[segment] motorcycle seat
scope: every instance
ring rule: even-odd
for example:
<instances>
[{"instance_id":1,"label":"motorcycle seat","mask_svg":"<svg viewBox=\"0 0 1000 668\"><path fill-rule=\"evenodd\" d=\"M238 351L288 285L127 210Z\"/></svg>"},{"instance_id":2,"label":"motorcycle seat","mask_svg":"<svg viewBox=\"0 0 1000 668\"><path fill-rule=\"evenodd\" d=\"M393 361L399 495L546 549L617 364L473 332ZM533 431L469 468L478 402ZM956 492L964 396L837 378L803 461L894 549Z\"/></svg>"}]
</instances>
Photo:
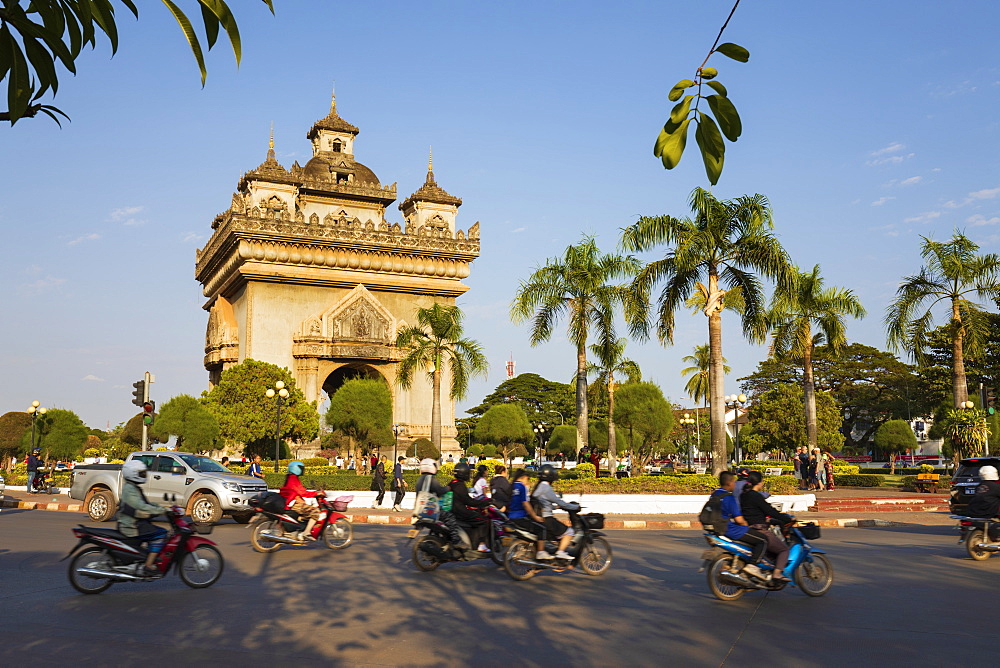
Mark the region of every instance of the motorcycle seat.
<instances>
[{"instance_id":1,"label":"motorcycle seat","mask_svg":"<svg viewBox=\"0 0 1000 668\"><path fill-rule=\"evenodd\" d=\"M94 535L121 540L125 542L136 544L143 542L143 535L133 537L127 536L115 529L108 529L93 527L85 527L89 533Z\"/></svg>"}]
</instances>

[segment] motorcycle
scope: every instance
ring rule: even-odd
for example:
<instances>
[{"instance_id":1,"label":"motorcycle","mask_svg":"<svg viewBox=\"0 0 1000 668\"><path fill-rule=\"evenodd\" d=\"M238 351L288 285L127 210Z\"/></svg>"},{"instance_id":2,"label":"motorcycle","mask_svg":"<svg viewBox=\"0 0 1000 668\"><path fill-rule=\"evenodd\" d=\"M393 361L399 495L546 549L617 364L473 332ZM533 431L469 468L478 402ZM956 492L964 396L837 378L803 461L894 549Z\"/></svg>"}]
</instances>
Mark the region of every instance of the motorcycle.
<instances>
[{"instance_id":1,"label":"motorcycle","mask_svg":"<svg viewBox=\"0 0 1000 668\"><path fill-rule=\"evenodd\" d=\"M976 518L964 516L950 516L959 521L960 536L958 543L964 543L968 556L974 560L981 561L989 559L992 554L1000 551L1000 520L993 518Z\"/></svg>"},{"instance_id":2,"label":"motorcycle","mask_svg":"<svg viewBox=\"0 0 1000 668\"><path fill-rule=\"evenodd\" d=\"M471 561L490 558L497 566L502 565L506 532L507 516L496 507L487 506L485 510L489 524L484 541L489 551L481 552L472 544L468 532L469 527L452 518L451 526L441 517L419 517L414 520L414 527L408 531L408 538L414 541L411 550L413 564L420 570L428 572L434 570L443 563ZM453 537L453 531L457 533L459 539L457 543Z\"/></svg>"},{"instance_id":3,"label":"motorcycle","mask_svg":"<svg viewBox=\"0 0 1000 668\"><path fill-rule=\"evenodd\" d=\"M556 558L545 560L536 560L536 543L544 533L544 525L530 520L512 520L509 526L517 540L508 548L504 558L504 569L511 578L521 581L529 579L542 570L550 570L560 573L567 569L578 568L586 575L597 576L605 573L612 563L612 550L602 531L604 524L604 515L599 513L580 514L578 510L568 512L575 534L566 550L573 558L569 560ZM546 551L555 554L556 544L550 541L546 543Z\"/></svg>"},{"instance_id":4,"label":"motorcycle","mask_svg":"<svg viewBox=\"0 0 1000 668\"><path fill-rule=\"evenodd\" d=\"M165 577L172 565L183 582L191 588L205 588L215 584L224 570L224 558L214 542L195 533L210 533L212 526L194 525L184 517L184 510L174 504L166 513L172 532L154 564L158 572L154 575L146 575L143 567L148 551L141 546L142 538L126 536L116 530L79 525L71 531L80 540L63 560L75 555L69 565L68 574L71 585L82 594L96 594L104 591L116 582L148 582Z\"/></svg>"},{"instance_id":5,"label":"motorcycle","mask_svg":"<svg viewBox=\"0 0 1000 668\"><path fill-rule=\"evenodd\" d=\"M745 592L754 590L779 591L787 586L787 581L775 581L769 576L774 569L773 563L765 557L757 565L768 577L761 579L742 571L752 551L748 545L731 539L707 529L704 536L710 547L702 553L703 566L701 570L706 570L709 589L716 598L726 601L738 600ZM822 596L830 590L834 579L832 566L824 551L812 547L808 541L820 538L820 528L811 522L798 527L793 523L781 525L771 521L772 528L790 547L788 562L782 573L806 594L813 597Z\"/></svg>"},{"instance_id":6,"label":"motorcycle","mask_svg":"<svg viewBox=\"0 0 1000 668\"><path fill-rule=\"evenodd\" d=\"M286 499L275 492L251 498L249 503L256 513L249 525L251 545L256 552L267 553L275 552L284 545L304 546L313 541L299 540L298 534L305 530L306 522L299 519L298 512L286 509ZM334 550L346 548L353 542L353 526L348 516L343 514L354 497L350 495L329 499L324 491L315 497L320 510L319 517L309 535L316 541L321 537L328 548Z\"/></svg>"},{"instance_id":7,"label":"motorcycle","mask_svg":"<svg viewBox=\"0 0 1000 668\"><path fill-rule=\"evenodd\" d=\"M38 469L34 478L33 479L30 492L44 494L53 494L52 473L51 469Z\"/></svg>"}]
</instances>

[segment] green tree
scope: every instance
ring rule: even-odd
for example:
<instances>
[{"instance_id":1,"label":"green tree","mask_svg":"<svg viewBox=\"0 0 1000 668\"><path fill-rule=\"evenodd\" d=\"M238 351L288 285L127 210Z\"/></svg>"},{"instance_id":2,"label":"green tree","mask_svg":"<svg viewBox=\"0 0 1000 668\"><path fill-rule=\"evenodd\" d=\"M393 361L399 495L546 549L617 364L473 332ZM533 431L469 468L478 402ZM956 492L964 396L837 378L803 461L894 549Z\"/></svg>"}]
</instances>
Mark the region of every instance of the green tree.
<instances>
[{"instance_id":1,"label":"green tree","mask_svg":"<svg viewBox=\"0 0 1000 668\"><path fill-rule=\"evenodd\" d=\"M918 444L916 437L910 425L906 420L888 420L880 426L874 436L874 446L881 451L891 455L896 455L909 450L915 450ZM895 474L895 457L892 457L890 474Z\"/></svg>"},{"instance_id":2,"label":"green tree","mask_svg":"<svg viewBox=\"0 0 1000 668\"><path fill-rule=\"evenodd\" d=\"M575 427L571 425L558 425L553 428L551 435L546 442L546 453L553 455L562 453L568 457L575 458L577 451L577 440Z\"/></svg>"},{"instance_id":3,"label":"green tree","mask_svg":"<svg viewBox=\"0 0 1000 668\"><path fill-rule=\"evenodd\" d=\"M398 369L398 382L405 389L411 388L413 375L419 370L427 368L431 377L432 393L431 439L437 449L441 450L441 396L442 374L447 372L451 377L450 396L452 400L465 398L470 376L486 376L488 368L488 363L479 343L470 339L463 338L462 313L458 307L435 303L432 307L418 309L416 316L419 325L404 328L397 335L396 346L406 351Z\"/></svg>"},{"instance_id":4,"label":"green tree","mask_svg":"<svg viewBox=\"0 0 1000 668\"><path fill-rule=\"evenodd\" d=\"M977 409L949 409L947 413L944 429L946 436L951 443L953 452L958 460L962 455L971 456L981 456L987 454L990 432L985 412Z\"/></svg>"},{"instance_id":5,"label":"green tree","mask_svg":"<svg viewBox=\"0 0 1000 668\"><path fill-rule=\"evenodd\" d=\"M519 406L512 403L492 407L483 415L475 429L474 435L477 441L494 446L498 452L502 454L505 461L509 463L511 453L518 445L532 442L535 437L531 424Z\"/></svg>"},{"instance_id":6,"label":"green tree","mask_svg":"<svg viewBox=\"0 0 1000 668\"><path fill-rule=\"evenodd\" d=\"M865 317L865 310L853 292L840 288L825 288L818 264L810 272L794 271L789 281L779 286L774 293L768 318L773 334L773 355L779 358L791 355L802 360L803 374L802 378L808 447L810 452L817 446L816 392L813 363L816 340L813 333L814 329L834 355L846 345L846 328L844 322L846 316L857 318Z\"/></svg>"},{"instance_id":7,"label":"green tree","mask_svg":"<svg viewBox=\"0 0 1000 668\"><path fill-rule=\"evenodd\" d=\"M606 392L608 408L607 433L607 445L609 466L610 470L617 470L616 457L618 452L617 437L613 418L615 391L618 384L615 378L625 378L627 382L637 382L642 380L641 371L637 363L625 357L626 339L622 338L615 341L604 340L589 347L598 363L588 365L589 373L597 375L596 382ZM591 436L588 440L592 446L596 445Z\"/></svg>"},{"instance_id":8,"label":"green tree","mask_svg":"<svg viewBox=\"0 0 1000 668\"><path fill-rule=\"evenodd\" d=\"M633 471L641 471L655 453L671 450L672 444L668 447L668 437L673 427L673 414L669 403L658 386L650 382L625 383L619 390L614 416L615 424L627 433L633 458L632 463Z\"/></svg>"},{"instance_id":9,"label":"green tree","mask_svg":"<svg viewBox=\"0 0 1000 668\"><path fill-rule=\"evenodd\" d=\"M196 398L183 394L174 397L162 405L149 433L162 443L166 443L170 436L176 436L175 449L179 451L201 453L215 448L219 437L219 425L215 417Z\"/></svg>"},{"instance_id":10,"label":"green tree","mask_svg":"<svg viewBox=\"0 0 1000 668\"><path fill-rule=\"evenodd\" d=\"M140 412L131 417L123 426L120 433L120 439L125 443L131 446L136 450L142 448L142 427L144 414Z\"/></svg>"},{"instance_id":11,"label":"green tree","mask_svg":"<svg viewBox=\"0 0 1000 668\"><path fill-rule=\"evenodd\" d=\"M623 231L622 244L627 250L645 253L662 244L669 246L665 256L652 262L639 273L633 284L639 303L648 304L648 296L656 284L663 283L656 310L657 334L661 342L673 342L675 313L697 290L707 295L703 313L708 317L709 353L710 418L712 429L713 473L717 474L725 468L725 411L723 397L722 313L728 293L738 288L743 304L741 315L743 334L755 342L763 340L767 332L763 290L759 275L780 283L789 275L790 265L787 255L772 233L771 211L767 198L759 194L721 201L705 190L696 187L689 199L694 218L680 219L669 216L644 217ZM633 332L642 335L646 330L645 319L632 319Z\"/></svg>"},{"instance_id":12,"label":"green tree","mask_svg":"<svg viewBox=\"0 0 1000 668\"><path fill-rule=\"evenodd\" d=\"M780 385L758 396L747 411L747 426L740 428L740 443L747 446L747 451L753 453L763 451L788 452L808 444L805 415L802 409L804 397L801 385ZM835 400L827 392L818 392L816 396L817 406L817 446L825 451L839 452L845 440L840 432L841 418Z\"/></svg>"},{"instance_id":13,"label":"green tree","mask_svg":"<svg viewBox=\"0 0 1000 668\"><path fill-rule=\"evenodd\" d=\"M616 341L614 319L616 307L623 306L628 313L633 309L631 294L625 285L613 283L634 275L641 265L634 257L601 253L592 237L584 237L579 243L568 247L561 258L550 258L544 266L536 269L526 281L522 281L511 306L511 319L517 323L532 319L530 339L532 347L548 341L560 319L566 318L568 338L576 350L576 405L578 449L588 445L587 347L590 334L596 331L600 341Z\"/></svg>"},{"instance_id":14,"label":"green tree","mask_svg":"<svg viewBox=\"0 0 1000 668\"><path fill-rule=\"evenodd\" d=\"M480 416L493 406L513 402L520 406L531 423L536 424L559 419L559 415L572 417L574 402L573 388L569 384L551 381L533 373L523 373L500 383L492 393L485 398L481 404L465 411L475 417L461 420L474 428Z\"/></svg>"},{"instance_id":15,"label":"green tree","mask_svg":"<svg viewBox=\"0 0 1000 668\"><path fill-rule=\"evenodd\" d=\"M314 403L306 401L303 392L297 388L289 370L272 364L251 359L247 359L223 371L218 384L203 394L201 399L204 405L215 417L219 425L221 437L229 444L251 444L256 441L269 439L273 448L275 434L277 411L275 400L265 396L266 389L273 388L277 381L283 381L290 395L281 408L281 439L310 440L317 437L319 425L318 414Z\"/></svg>"},{"instance_id":16,"label":"green tree","mask_svg":"<svg viewBox=\"0 0 1000 668\"><path fill-rule=\"evenodd\" d=\"M415 457L419 459L431 458L436 460L440 458L441 454L439 450L434 446L433 442L425 438L418 438L408 447L406 455L409 457Z\"/></svg>"},{"instance_id":17,"label":"green tree","mask_svg":"<svg viewBox=\"0 0 1000 668\"><path fill-rule=\"evenodd\" d=\"M6 470L10 470L12 458L17 456L21 450L21 441L23 436L27 431L30 440L31 420L31 415L23 411L11 411L0 416L0 460Z\"/></svg>"},{"instance_id":18,"label":"green tree","mask_svg":"<svg viewBox=\"0 0 1000 668\"><path fill-rule=\"evenodd\" d=\"M948 242L935 242L923 236L921 255L925 263L917 275L906 277L898 289L895 298L888 308L885 319L889 345L895 349L903 348L913 355L918 363L923 365L935 307L942 302L949 307L947 331L952 347L952 405L960 406L969 398L964 357L966 348L972 353L980 350L988 332L989 321L985 310L975 299L997 300L1000 296L1000 258L994 254L978 255L979 246L957 230Z\"/></svg>"},{"instance_id":19,"label":"green tree","mask_svg":"<svg viewBox=\"0 0 1000 668\"><path fill-rule=\"evenodd\" d=\"M392 431L392 398L388 386L381 379L363 379L359 378L346 381L332 396L326 416L326 423L332 428L340 431L365 450L373 446L378 447L389 445L395 437ZM353 453L354 448L350 447L349 452Z\"/></svg>"},{"instance_id":20,"label":"green tree","mask_svg":"<svg viewBox=\"0 0 1000 668\"><path fill-rule=\"evenodd\" d=\"M95 47L101 33L108 39L113 55L118 49L118 30L114 3L109 0L6 0L0 10L0 64L1 80L6 79L8 111L0 113L0 120L9 120L12 125L21 118L34 116L39 112L45 113L58 122L57 114L66 116L60 109L37 101L49 91L55 96L59 83L59 69L63 68L75 75L78 60L85 46ZM238 65L241 58L241 40L235 18L224 0L197 0L205 33L203 39L197 35L190 19L172 0L162 0L178 23L191 49L200 70L203 86L207 75L204 53L215 45L220 29L224 30L231 45ZM121 5L138 19L138 8L133 0L119 0ZM261 0L273 13L272 0Z\"/></svg>"},{"instance_id":21,"label":"green tree","mask_svg":"<svg viewBox=\"0 0 1000 668\"><path fill-rule=\"evenodd\" d=\"M87 428L79 417L72 411L64 409L53 408L48 410L44 417L36 419L36 433L35 446L41 448L43 459L52 459L67 460L75 458L83 449L88 437ZM28 452L31 447L31 432L30 427L21 437L21 452Z\"/></svg>"}]
</instances>

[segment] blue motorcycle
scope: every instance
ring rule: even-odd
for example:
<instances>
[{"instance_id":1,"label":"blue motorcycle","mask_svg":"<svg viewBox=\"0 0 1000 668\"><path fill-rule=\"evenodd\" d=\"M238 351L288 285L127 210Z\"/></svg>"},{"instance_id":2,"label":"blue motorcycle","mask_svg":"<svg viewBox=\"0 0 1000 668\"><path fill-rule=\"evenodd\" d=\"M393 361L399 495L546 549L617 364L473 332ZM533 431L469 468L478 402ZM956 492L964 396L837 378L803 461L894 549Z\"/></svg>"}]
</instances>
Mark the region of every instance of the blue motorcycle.
<instances>
[{"instance_id":1,"label":"blue motorcycle","mask_svg":"<svg viewBox=\"0 0 1000 668\"><path fill-rule=\"evenodd\" d=\"M770 576L774 569L773 563L765 557L756 565L768 576L764 580L742 571L752 551L748 545L725 537L708 528L704 535L710 547L702 554L703 568L706 572L709 589L719 600L730 601L739 599L745 592L754 590L777 591L786 587L786 580L773 581ZM826 594L833 584L833 570L829 560L823 551L812 547L808 541L820 538L820 529L816 524L808 523L801 526L791 524L772 526L790 546L788 563L783 572L797 586L807 595L817 597Z\"/></svg>"}]
</instances>

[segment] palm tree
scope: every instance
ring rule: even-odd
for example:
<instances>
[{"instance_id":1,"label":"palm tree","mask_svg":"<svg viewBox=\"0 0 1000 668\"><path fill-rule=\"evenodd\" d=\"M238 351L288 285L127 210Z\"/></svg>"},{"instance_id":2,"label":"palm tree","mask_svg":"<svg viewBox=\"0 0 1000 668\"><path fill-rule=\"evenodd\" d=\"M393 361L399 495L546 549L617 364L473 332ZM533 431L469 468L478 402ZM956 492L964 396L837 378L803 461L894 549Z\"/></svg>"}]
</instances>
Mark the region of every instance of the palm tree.
<instances>
[{"instance_id":1,"label":"palm tree","mask_svg":"<svg viewBox=\"0 0 1000 668\"><path fill-rule=\"evenodd\" d=\"M645 305L654 285L664 283L656 308L657 334L661 342L673 342L674 314L697 289L698 282L703 284L706 298L703 310L708 319L710 360L709 364L710 414L712 429L713 471L718 474L725 467L726 455L725 410L723 398L722 311L728 291L739 288L743 302L741 317L743 333L752 340L763 340L766 335L763 288L758 275L780 282L785 280L790 264L787 255L771 231L773 227L770 207L766 197L759 194L721 201L704 189L696 188L689 198L694 218L679 219L667 215L641 218L623 231L622 244L626 250L643 252L662 244L670 246L663 258L652 262L640 272L633 283L637 303ZM630 320L634 334L646 334L647 325L645 318Z\"/></svg>"},{"instance_id":2,"label":"palm tree","mask_svg":"<svg viewBox=\"0 0 1000 668\"><path fill-rule=\"evenodd\" d=\"M803 272L796 269L790 280L775 291L768 317L773 333L773 353L775 357L790 356L803 359L803 386L807 439L810 453L817 445L817 424L813 367L814 350L817 342L825 341L831 352L839 352L846 343L844 317L863 318L867 313L852 291L840 288L824 288L819 265L815 265L811 272ZM813 332L814 325L819 330L816 337Z\"/></svg>"},{"instance_id":3,"label":"palm tree","mask_svg":"<svg viewBox=\"0 0 1000 668\"><path fill-rule=\"evenodd\" d=\"M706 407L708 406L710 394L709 374L710 362L710 346L706 344L694 346L694 354L682 357L682 362L693 365L680 370L681 376L691 376L685 385L685 390L696 404L700 402ZM701 440L700 429L700 410L696 410L696 435L700 445ZM727 359L723 358L723 374L731 373L731 368L725 364Z\"/></svg>"},{"instance_id":4,"label":"palm tree","mask_svg":"<svg viewBox=\"0 0 1000 668\"><path fill-rule=\"evenodd\" d=\"M622 338L617 340L603 340L590 346L590 350L599 362L595 364L588 364L588 373L597 375L596 382L606 389L608 400L608 435L609 439L608 454L609 471L616 471L617 441L614 420L614 400L616 384L615 376L626 377L628 382L638 382L642 380L641 370L636 362L625 357L624 353L627 340Z\"/></svg>"},{"instance_id":5,"label":"palm tree","mask_svg":"<svg viewBox=\"0 0 1000 668\"><path fill-rule=\"evenodd\" d=\"M450 396L452 400L465 398L470 376L486 375L488 368L487 360L478 342L463 338L462 313L458 307L435 303L432 307L417 309L417 326L406 327L397 332L396 347L408 350L399 364L397 381L405 390L411 387L414 373L420 369L427 368L432 381L431 439L436 449L441 450L441 387L442 373L447 369L451 379Z\"/></svg>"},{"instance_id":6,"label":"palm tree","mask_svg":"<svg viewBox=\"0 0 1000 668\"><path fill-rule=\"evenodd\" d=\"M550 258L544 266L536 269L527 281L522 281L511 306L511 319L517 323L532 318L531 345L537 345L549 339L558 321L565 316L567 321L568 337L575 347L577 360L576 377L577 451L588 446L587 357L587 344L591 331L596 328L602 340L615 340L614 313L617 306L622 305L628 314L632 312L631 292L626 285L612 284L615 280L633 277L642 265L633 257L601 253L593 237L585 236L579 243L568 247L562 258Z\"/></svg>"},{"instance_id":7,"label":"palm tree","mask_svg":"<svg viewBox=\"0 0 1000 668\"><path fill-rule=\"evenodd\" d=\"M965 347L975 351L980 348L988 327L987 314L981 305L969 297L996 300L1000 295L1000 259L994 254L978 256L979 246L957 230L948 242L934 242L924 236L920 254L926 263L917 275L906 277L898 289L895 298L888 308L885 319L890 348L906 348L920 365L924 362L928 335L933 322L933 308L943 301L950 307L950 316L946 330L952 342L953 364L952 372L953 400L956 408L968 399L968 391L964 361Z\"/></svg>"}]
</instances>

